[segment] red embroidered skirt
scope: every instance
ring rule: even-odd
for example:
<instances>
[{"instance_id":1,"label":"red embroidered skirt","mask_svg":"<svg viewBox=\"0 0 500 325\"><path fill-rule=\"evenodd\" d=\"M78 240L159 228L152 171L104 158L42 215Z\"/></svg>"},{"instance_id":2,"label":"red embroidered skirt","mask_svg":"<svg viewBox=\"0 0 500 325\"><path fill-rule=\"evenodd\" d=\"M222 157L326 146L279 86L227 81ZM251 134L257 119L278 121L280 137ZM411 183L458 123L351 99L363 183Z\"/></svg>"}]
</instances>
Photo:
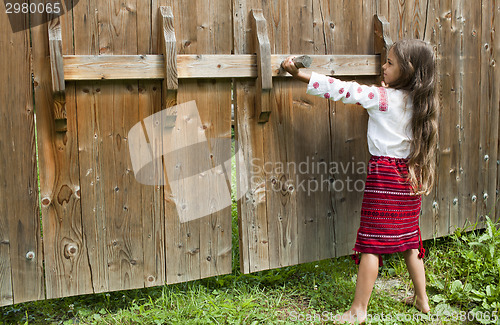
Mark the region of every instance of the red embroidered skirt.
<instances>
[{"instance_id":1,"label":"red embroidered skirt","mask_svg":"<svg viewBox=\"0 0 500 325\"><path fill-rule=\"evenodd\" d=\"M412 195L411 187L406 178L408 173L407 159L394 158L381 156L372 156L369 162L367 177L362 204L360 225L357 235L354 251L360 253L384 254L400 252L410 249L420 249L420 258L424 255L421 239L419 224L419 216L421 208L421 195ZM355 257L356 263L360 261Z\"/></svg>"}]
</instances>

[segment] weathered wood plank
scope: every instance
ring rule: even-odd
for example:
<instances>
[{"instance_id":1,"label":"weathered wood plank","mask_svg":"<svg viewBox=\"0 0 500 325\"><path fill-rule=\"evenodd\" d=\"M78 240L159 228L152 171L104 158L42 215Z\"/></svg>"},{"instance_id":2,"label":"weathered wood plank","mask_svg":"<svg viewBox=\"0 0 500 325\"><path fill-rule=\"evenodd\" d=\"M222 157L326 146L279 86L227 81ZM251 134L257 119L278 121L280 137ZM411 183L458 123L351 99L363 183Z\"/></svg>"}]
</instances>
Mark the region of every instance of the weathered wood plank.
<instances>
[{"instance_id":1,"label":"weathered wood plank","mask_svg":"<svg viewBox=\"0 0 500 325\"><path fill-rule=\"evenodd\" d=\"M63 5L65 14L59 17L60 21L62 41L63 39L62 45L62 55L75 55L74 41L73 43L74 33L73 35L74 29L74 21L75 17L73 15L73 8L69 12L65 2Z\"/></svg>"},{"instance_id":2,"label":"weathered wood plank","mask_svg":"<svg viewBox=\"0 0 500 325\"><path fill-rule=\"evenodd\" d=\"M284 136L295 140L293 155L288 157L288 161L297 163L301 168L294 167L295 178L291 182L295 188L296 196L296 207L295 214L288 217L296 220L297 232L295 242L299 263L318 260L320 249L319 245L318 222L323 216L324 204L329 199L323 195L329 191L319 187L325 184L322 180L323 176L311 167L318 167L319 162L328 160L330 146L328 124L328 103L311 98L305 94L305 84L291 79L286 84L291 92L290 101L283 103L290 108L290 118L286 123L294 124ZM315 54L314 43L314 29L313 2L309 0L289 2L290 40L290 51L296 53ZM315 132L309 132L305 130L315 130ZM306 166L305 170L302 166Z\"/></svg>"},{"instance_id":3,"label":"weathered wood plank","mask_svg":"<svg viewBox=\"0 0 500 325\"><path fill-rule=\"evenodd\" d=\"M274 268L297 264L299 260L296 208L297 199L296 178L295 169L287 163L294 160L295 143L293 138L292 111L290 99L292 92L286 80L276 80L273 85L272 100L272 110L269 121L265 126L263 135L265 162L272 167L266 169L266 198L268 222L269 254L269 260L270 268ZM289 17L289 1L275 0L268 2L262 1L261 7L268 22L273 22L268 25L268 31L273 54L281 54L290 53L290 42Z\"/></svg>"},{"instance_id":4,"label":"weathered wood plank","mask_svg":"<svg viewBox=\"0 0 500 325\"><path fill-rule=\"evenodd\" d=\"M320 167L313 177L316 177L320 190L316 196L316 205L315 212L317 216L317 253L320 260L336 256L336 246L334 210L330 185L330 181L333 176L330 170L324 166L325 163L329 165L333 160L331 147L333 140L330 133L331 117L330 102L319 98L306 95L303 90L299 93L305 102L311 101L314 108L309 113L317 118L314 123L313 128L319 127L318 133L313 133L314 137L315 148L310 154L315 154L316 166ZM328 1L313 1L313 31L314 53L326 55L334 53L333 48L333 35L334 27L331 10Z\"/></svg>"},{"instance_id":5,"label":"weathered wood plank","mask_svg":"<svg viewBox=\"0 0 500 325\"><path fill-rule=\"evenodd\" d=\"M479 88L482 73L478 73L478 60L481 56L481 47L479 31L481 27L481 6L476 3L462 1L458 1L459 10L457 11L456 24L462 28L459 72L461 81L460 88L460 120L459 155L460 176L459 189L459 199L462 203L459 207L459 213L454 225L461 228L468 222L474 224L478 219L477 210L479 205L484 201L482 193L478 188L478 174L480 159L483 161L479 151L480 140L477 128L480 124L478 109L481 92Z\"/></svg>"},{"instance_id":6,"label":"weathered wood plank","mask_svg":"<svg viewBox=\"0 0 500 325\"><path fill-rule=\"evenodd\" d=\"M145 282L144 273L143 230L142 200L137 198L148 195L152 201L154 196L152 191L145 190L143 186L137 182L133 176L126 139L129 129L143 118L137 113L138 101L138 85L136 81L126 81L113 83L104 83L99 84L102 94L101 102L103 106L96 111L100 126L97 136L102 143L102 152L98 153L101 158L102 173L99 184L102 188L105 204L104 208L106 231L106 238L108 277L109 290L118 290L143 287ZM100 54L137 55L137 0L115 1L98 1L97 6L100 30L99 37L99 44ZM137 109L130 110L130 106Z\"/></svg>"},{"instance_id":7,"label":"weathered wood plank","mask_svg":"<svg viewBox=\"0 0 500 325\"><path fill-rule=\"evenodd\" d=\"M425 29L426 11L429 1L419 0L415 1L405 1L404 4L403 18L401 20L403 26L405 26L400 30L404 33L402 38L412 38L423 39L424 37Z\"/></svg>"},{"instance_id":8,"label":"weathered wood plank","mask_svg":"<svg viewBox=\"0 0 500 325\"><path fill-rule=\"evenodd\" d=\"M498 97L500 85L499 82L499 69L495 68L495 33L495 14L495 2L490 0L485 0L482 5L481 20L482 22L480 30L481 36L480 44L482 44L481 51L481 78L480 82L481 88L481 95L479 98L479 126L480 142L479 147L478 194L483 197L478 206L478 214L483 216L487 215L495 219L497 195L497 178L498 168L495 156L498 160L499 126L499 116Z\"/></svg>"},{"instance_id":9,"label":"weathered wood plank","mask_svg":"<svg viewBox=\"0 0 500 325\"><path fill-rule=\"evenodd\" d=\"M491 64L494 69L494 80L500 80L500 69L497 67L500 55L500 42L499 38L498 33L495 33L491 46L493 47L493 59L491 62ZM494 114L500 114L500 87L496 84L496 86L492 89L496 89L492 97L493 107L497 112ZM498 144L497 153L497 180L496 189L500 191L500 126L497 140ZM500 7L497 2L496 8L492 8L493 14L495 18L494 21L494 30L496 31L500 30ZM496 220L500 220L500 209L497 205L496 210ZM500 194L497 191L497 201Z\"/></svg>"},{"instance_id":10,"label":"weathered wood plank","mask_svg":"<svg viewBox=\"0 0 500 325\"><path fill-rule=\"evenodd\" d=\"M78 142L81 194L82 223L85 236L85 246L87 250L92 282L92 291L95 293L108 291L108 263L106 251L106 231L104 207L104 195L100 180L102 176L102 160L99 154L102 150L102 143L98 136L101 122L97 118L97 110L102 107L101 100L102 93L100 86L93 82L80 82L76 83L68 83L67 87L74 87L74 94L77 110L77 124L87 126L78 128ZM97 0L89 0L81 3L72 10L74 18L74 48L73 53L79 55L99 55L98 35ZM63 46L68 43L63 41Z\"/></svg>"},{"instance_id":11,"label":"weathered wood plank","mask_svg":"<svg viewBox=\"0 0 500 325\"><path fill-rule=\"evenodd\" d=\"M377 0L375 1L376 11L378 15L386 17L386 18L389 17L389 0Z\"/></svg>"},{"instance_id":12,"label":"weathered wood plank","mask_svg":"<svg viewBox=\"0 0 500 325\"><path fill-rule=\"evenodd\" d=\"M164 189L160 186L155 186L151 189L144 188L143 202L142 205L143 227L144 275L146 287L162 285L166 282L166 273L164 211L164 201L163 197ZM142 24L138 24L138 53L144 54L148 55L158 53L155 35L158 34L157 6L154 5L155 0L142 3L137 7L137 22L143 21L148 23ZM144 117L159 112L162 108L162 97L161 93L162 85L162 80L139 80L139 116ZM149 190L153 191L153 200L148 193Z\"/></svg>"},{"instance_id":13,"label":"weathered wood plank","mask_svg":"<svg viewBox=\"0 0 500 325\"><path fill-rule=\"evenodd\" d=\"M262 136L264 124L259 124L255 115L254 104L255 96L247 95L255 93L254 83L250 81L236 80L235 85L236 108L235 113L235 131L237 144L242 152L242 161L237 155L236 167L238 191L243 195L238 201L239 229L240 268L243 273L247 273L269 269L269 241L267 223L266 198L266 187L264 167L263 145ZM248 185L247 193L242 193L244 185Z\"/></svg>"},{"instance_id":14,"label":"weathered wood plank","mask_svg":"<svg viewBox=\"0 0 500 325\"><path fill-rule=\"evenodd\" d=\"M442 108L440 116L439 127L438 176L437 188L438 198L438 217L435 221L436 228L435 233L437 237L446 235L451 232L451 226L456 224L454 216L458 215L458 210L461 203L458 196L459 164L459 109L458 102L459 80L458 65L460 56L456 54L460 49L460 36L461 30L456 28L452 21L452 16L456 10L451 1L444 1L439 6L439 41L437 48L439 73L440 103Z\"/></svg>"},{"instance_id":15,"label":"weathered wood plank","mask_svg":"<svg viewBox=\"0 0 500 325\"><path fill-rule=\"evenodd\" d=\"M270 268L270 249L276 250L276 246L271 244L273 233L268 230L268 214L267 205L272 183L267 180L267 172L263 169L266 164L266 155L264 151L264 128L268 124L258 124L258 118L255 114L255 81L242 79L235 81L235 117L236 123L235 130L236 138L244 159L248 165L242 165L239 159L236 174L240 192L242 184L248 183L248 190L238 202L240 240L239 244L240 254L240 268L243 273L248 273L263 270ZM234 53L239 56L253 52L253 40L251 32L250 9L263 9L259 0L248 1L240 0L233 0L233 17ZM274 29L269 29L268 33L274 33ZM270 45L274 47L274 41Z\"/></svg>"},{"instance_id":16,"label":"weathered wood plank","mask_svg":"<svg viewBox=\"0 0 500 325\"><path fill-rule=\"evenodd\" d=\"M147 1L140 1L136 9L137 21L137 32L140 36L137 40L137 54L150 54L157 53L156 48L153 44L153 39L152 35L154 27L158 21L153 19L153 9L154 11L158 10L158 7L152 7L153 0Z\"/></svg>"},{"instance_id":17,"label":"weathered wood plank","mask_svg":"<svg viewBox=\"0 0 500 325\"><path fill-rule=\"evenodd\" d=\"M154 186L142 186L141 205L142 209L141 214L142 218L143 236L144 282L146 287L153 286L163 285L166 280L165 270L166 270L165 248L164 244L165 240L164 225L164 211L163 188L158 185ZM139 118L142 120L162 110L162 85L160 80L138 80L138 100ZM141 3L137 9L138 21L145 21L150 23L138 24L138 53L152 54L152 45L151 30L156 21L151 19L151 2L149 1L145 4Z\"/></svg>"},{"instance_id":18,"label":"weathered wood plank","mask_svg":"<svg viewBox=\"0 0 500 325\"><path fill-rule=\"evenodd\" d=\"M230 233L232 234L230 188L231 165L229 164L231 136L230 114L231 100L231 81L224 82L220 81L214 84L208 83L197 85L197 90L200 94L198 102L207 103L199 108L199 112L203 125L206 129L205 133L208 140L208 148L211 155L213 155L212 164L212 169L223 173L221 180L225 182L212 181L206 185L210 187L208 193L204 190L207 202L211 202L212 205L217 206L220 210L200 219L201 232L200 237L200 277L203 278L231 272L232 257L231 253L232 245ZM218 96L213 96L214 91Z\"/></svg>"},{"instance_id":19,"label":"weathered wood plank","mask_svg":"<svg viewBox=\"0 0 500 325\"><path fill-rule=\"evenodd\" d=\"M109 291L108 278L108 260L106 250L107 237L106 228L105 197L101 181L103 174L102 152L103 148L102 140L99 136L101 128L101 122L98 118L98 111L103 109L101 85L91 82L76 84L76 105L78 109L78 125L86 125L78 129L78 138L81 190L83 194L81 199L83 228L85 233L86 246L92 274L92 288L95 293ZM75 34L83 31L80 26L75 24ZM80 48L76 47L77 53Z\"/></svg>"},{"instance_id":20,"label":"weathered wood plank","mask_svg":"<svg viewBox=\"0 0 500 325\"><path fill-rule=\"evenodd\" d=\"M51 68L52 82L52 86L53 92L57 93L65 91L65 87L63 67L62 40L61 25L60 18L58 17L48 23L49 41L49 48ZM65 113L56 111L54 113L55 118L65 118Z\"/></svg>"},{"instance_id":21,"label":"weathered wood plank","mask_svg":"<svg viewBox=\"0 0 500 325\"><path fill-rule=\"evenodd\" d=\"M361 205L363 193L360 184L366 180L366 164L369 158L366 141L367 123L368 116L363 108L344 104L340 102L331 102L331 109L332 123L331 121L332 149L333 161L338 167L333 176L333 201L335 224L336 250L337 256L352 254L359 222ZM363 51L373 51L373 49L366 48L369 38L373 38L373 32L367 33L364 22L354 17L363 11L363 3L355 1L336 5L332 13L332 19L335 24L333 49L337 54L356 53ZM373 18L375 12L365 14ZM368 34L360 35L361 31Z\"/></svg>"},{"instance_id":22,"label":"weathered wood plank","mask_svg":"<svg viewBox=\"0 0 500 325\"><path fill-rule=\"evenodd\" d=\"M231 94L232 80L216 80L202 84L198 83L198 87L203 86L205 99L200 99L206 103L199 108L201 120L206 123L206 134L209 139L209 149L214 158L212 167L224 173L225 184L211 185L211 189L210 202L216 202L218 206L224 208L201 220L202 231L200 235L201 249L200 261L201 265L201 277L206 277L228 273L232 272L232 222L230 192L231 194L231 165L229 160L231 149L231 114L232 98ZM230 54L232 50L232 25L231 0L219 0L211 2L202 1L204 6L199 9L208 13L206 20L212 27L202 31L211 36L207 37L199 31L198 39L207 41L202 46L211 53ZM226 192L230 197L223 198ZM212 230L208 232L204 229Z\"/></svg>"},{"instance_id":23,"label":"weathered wood plank","mask_svg":"<svg viewBox=\"0 0 500 325\"><path fill-rule=\"evenodd\" d=\"M228 207L205 216L185 215L193 220L183 222L182 217L178 212L184 199L192 203L194 198L198 197L201 204L205 205L209 202L218 207L229 194L228 184L225 180L221 186L218 182L207 183L209 177L200 178L197 186L188 182L182 170L189 171L203 163L208 163L211 168L220 168L221 159L230 151L229 140L225 145L210 147L210 138L224 138L230 135L230 89L231 85L230 80L214 80L211 75L208 80L183 80L179 82L178 93L179 103L185 103L192 100L196 100L197 112L179 110L173 137L184 143L191 141L205 139L207 147L197 153L185 148L176 152L175 161L181 162L184 167L176 170L172 179L168 171L172 166L174 160L166 160L166 168L170 184L165 187L165 229L167 261L176 261L167 265L167 283L176 283L231 272L231 212ZM199 1L179 3L174 1L159 1L159 4L172 7L177 42L178 58L184 54L198 55L203 54L229 54L231 50L231 12L227 10L231 6L229 1ZM172 185L174 181L180 181L189 187L175 189ZM193 21L192 11L198 13Z\"/></svg>"},{"instance_id":24,"label":"weathered wood plank","mask_svg":"<svg viewBox=\"0 0 500 325\"><path fill-rule=\"evenodd\" d=\"M146 79L161 79L165 78L163 55L104 55L98 56L68 55L63 57L65 80L83 80ZM233 55L202 54L198 55L181 54L177 56L178 78L257 78L257 65L256 56L251 54ZM380 56L373 55L310 55L313 61L311 67L305 70L331 75L342 76L376 75L380 74ZM271 56L271 67L273 77L279 76L290 77L290 75L280 68L280 64L290 54L276 54Z\"/></svg>"},{"instance_id":25,"label":"weathered wood plank","mask_svg":"<svg viewBox=\"0 0 500 325\"><path fill-rule=\"evenodd\" d=\"M0 196L2 200L0 204L0 306L34 300L44 299L43 277L43 257L39 218L35 132L35 123L33 105L33 94L31 86L31 58L28 16L18 17L26 29L12 34L6 12L0 13L0 29L4 31L0 37L0 68L4 77L0 95L0 119L1 123L0 134Z\"/></svg>"},{"instance_id":26,"label":"weathered wood plank","mask_svg":"<svg viewBox=\"0 0 500 325\"><path fill-rule=\"evenodd\" d=\"M82 225L77 138L76 109L73 101L66 106L67 129L66 133L57 133L57 126L54 122L53 106L51 69L50 62L47 58L49 53L48 24L36 25L32 30L35 95L35 99L37 110L37 126L39 149L39 158L42 219L44 239L45 277L48 298L55 298L92 292L91 277Z\"/></svg>"},{"instance_id":27,"label":"weathered wood plank","mask_svg":"<svg viewBox=\"0 0 500 325\"><path fill-rule=\"evenodd\" d=\"M436 156L436 168L435 177L436 177L434 186L430 194L426 196L423 196L422 201L420 221L420 226L422 238L424 240L434 238L436 229L435 221L437 221L439 208L438 184L440 175L438 173L439 164L438 163L438 153ZM437 56L437 51L440 35L439 3L435 2L429 2L426 19L427 24L424 28L424 40L433 45L435 53ZM440 77L439 73L440 69L440 59L436 56L436 70L437 72L436 89L438 96L440 93Z\"/></svg>"}]
</instances>

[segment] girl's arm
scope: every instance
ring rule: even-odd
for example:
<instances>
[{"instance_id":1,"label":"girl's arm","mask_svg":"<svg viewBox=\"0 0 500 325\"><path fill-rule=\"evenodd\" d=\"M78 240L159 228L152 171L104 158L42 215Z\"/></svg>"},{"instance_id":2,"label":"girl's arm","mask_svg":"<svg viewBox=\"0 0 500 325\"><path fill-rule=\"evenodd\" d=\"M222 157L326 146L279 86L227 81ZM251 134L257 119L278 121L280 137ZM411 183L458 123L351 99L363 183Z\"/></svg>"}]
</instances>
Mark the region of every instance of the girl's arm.
<instances>
[{"instance_id":1,"label":"girl's arm","mask_svg":"<svg viewBox=\"0 0 500 325\"><path fill-rule=\"evenodd\" d=\"M315 73L310 74L302 71L296 67L292 60L295 57L291 56L282 62L281 66L295 78L308 84L307 93L311 95L317 96L336 101L341 101L347 104L357 104L362 106L367 109L378 108L382 111L388 110L387 92L385 87L381 87L361 85L355 82L350 82L342 81L338 79Z\"/></svg>"}]
</instances>

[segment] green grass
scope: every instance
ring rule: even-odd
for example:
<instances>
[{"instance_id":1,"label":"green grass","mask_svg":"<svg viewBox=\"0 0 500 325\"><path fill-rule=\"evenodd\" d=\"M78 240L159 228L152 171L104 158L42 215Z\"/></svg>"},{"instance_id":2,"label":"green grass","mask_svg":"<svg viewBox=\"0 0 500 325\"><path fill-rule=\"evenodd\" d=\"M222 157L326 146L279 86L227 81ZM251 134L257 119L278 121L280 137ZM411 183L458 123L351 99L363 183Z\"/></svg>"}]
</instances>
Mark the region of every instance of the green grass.
<instances>
[{"instance_id":1,"label":"green grass","mask_svg":"<svg viewBox=\"0 0 500 325\"><path fill-rule=\"evenodd\" d=\"M25 303L0 308L0 321L6 324L312 324L330 323L335 314L348 310L354 294L357 268L349 257L343 257L244 275L239 270L238 236L236 204L232 205L233 226L233 269L231 274L167 286L72 297ZM428 290L432 310L431 321L422 321L418 318L424 316L415 309L400 302L403 298L411 295L411 283L401 254L386 255L369 306L369 324L464 324L464 318L473 319L471 312L478 312L482 323L500 323L491 321L492 314L500 312L500 231L497 226L487 219L485 230L476 230L472 227L458 230L451 236L424 242L428 257L425 261ZM390 317L403 317L401 321L385 321ZM479 323L475 317L472 323Z\"/></svg>"},{"instance_id":2,"label":"green grass","mask_svg":"<svg viewBox=\"0 0 500 325\"><path fill-rule=\"evenodd\" d=\"M299 324L320 323L347 309L351 303L354 292L357 268L348 257L332 259L246 275L241 274L235 265L232 274L168 286L107 293L33 302L0 308L3 323L56 324L278 324L295 323ZM486 230L467 232L458 230L448 238L424 242L429 255L425 261L428 283L428 291L434 313L449 314L458 320L442 323L451 324L463 324L460 318L472 311L479 311L490 315L499 309L500 232L491 222ZM377 315L392 315L405 314L406 318L422 316L415 308L404 305L400 300L411 294L411 284L401 254L385 257L369 308L373 324L387 324L392 322L377 322ZM420 321L391 323L420 324ZM233 243L237 252L237 239Z\"/></svg>"}]
</instances>

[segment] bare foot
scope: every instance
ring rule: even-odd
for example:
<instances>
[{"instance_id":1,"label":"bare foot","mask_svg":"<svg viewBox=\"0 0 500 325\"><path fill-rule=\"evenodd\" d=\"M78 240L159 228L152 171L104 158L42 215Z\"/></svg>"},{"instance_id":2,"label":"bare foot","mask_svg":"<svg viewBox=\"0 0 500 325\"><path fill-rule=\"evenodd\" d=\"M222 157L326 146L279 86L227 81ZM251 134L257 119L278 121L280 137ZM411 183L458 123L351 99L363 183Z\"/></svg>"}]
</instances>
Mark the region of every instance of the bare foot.
<instances>
[{"instance_id":1,"label":"bare foot","mask_svg":"<svg viewBox=\"0 0 500 325\"><path fill-rule=\"evenodd\" d=\"M352 310L350 309L344 313L341 317L336 317L335 320L334 324L363 324L365 323L366 315L366 311L360 310Z\"/></svg>"},{"instance_id":2,"label":"bare foot","mask_svg":"<svg viewBox=\"0 0 500 325\"><path fill-rule=\"evenodd\" d=\"M412 297L407 297L405 300L405 304L409 305L410 306L414 306L415 308L421 312L426 314L429 313L430 309L428 302L428 298L424 299L420 299L419 297L415 296L410 296Z\"/></svg>"}]
</instances>

